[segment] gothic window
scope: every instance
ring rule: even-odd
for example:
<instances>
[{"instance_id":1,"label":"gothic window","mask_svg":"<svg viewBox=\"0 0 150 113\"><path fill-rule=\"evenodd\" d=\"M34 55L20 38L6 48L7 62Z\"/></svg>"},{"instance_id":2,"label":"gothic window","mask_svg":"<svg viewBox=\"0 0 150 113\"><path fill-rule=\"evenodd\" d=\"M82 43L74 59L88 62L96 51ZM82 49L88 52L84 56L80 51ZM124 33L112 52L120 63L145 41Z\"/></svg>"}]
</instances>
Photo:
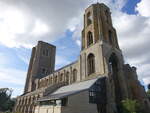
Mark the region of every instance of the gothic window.
<instances>
[{"instance_id":1,"label":"gothic window","mask_svg":"<svg viewBox=\"0 0 150 113\"><path fill-rule=\"evenodd\" d=\"M60 76L60 81L64 80L63 79L63 72Z\"/></svg>"},{"instance_id":2,"label":"gothic window","mask_svg":"<svg viewBox=\"0 0 150 113\"><path fill-rule=\"evenodd\" d=\"M42 70L43 75L44 73L45 75L46 70L44 67Z\"/></svg>"},{"instance_id":3,"label":"gothic window","mask_svg":"<svg viewBox=\"0 0 150 113\"><path fill-rule=\"evenodd\" d=\"M89 54L88 57L87 61L88 65L88 75L89 75L95 72L95 56L93 54Z\"/></svg>"},{"instance_id":4,"label":"gothic window","mask_svg":"<svg viewBox=\"0 0 150 113\"><path fill-rule=\"evenodd\" d=\"M18 100L18 105L21 105L21 100Z\"/></svg>"},{"instance_id":5,"label":"gothic window","mask_svg":"<svg viewBox=\"0 0 150 113\"><path fill-rule=\"evenodd\" d=\"M50 81L51 85L53 82L52 83L53 80L51 76Z\"/></svg>"},{"instance_id":6,"label":"gothic window","mask_svg":"<svg viewBox=\"0 0 150 113\"><path fill-rule=\"evenodd\" d=\"M109 30L108 32L109 36L109 43L112 44L113 42L112 31Z\"/></svg>"},{"instance_id":7,"label":"gothic window","mask_svg":"<svg viewBox=\"0 0 150 113\"><path fill-rule=\"evenodd\" d=\"M57 83L57 76L55 76L54 79L54 83Z\"/></svg>"},{"instance_id":8,"label":"gothic window","mask_svg":"<svg viewBox=\"0 0 150 113\"><path fill-rule=\"evenodd\" d=\"M105 12L106 20L106 22L109 23L109 13L107 9Z\"/></svg>"},{"instance_id":9,"label":"gothic window","mask_svg":"<svg viewBox=\"0 0 150 113\"><path fill-rule=\"evenodd\" d=\"M42 70L42 74L48 74L48 70L46 68L42 68L41 72Z\"/></svg>"},{"instance_id":10,"label":"gothic window","mask_svg":"<svg viewBox=\"0 0 150 113\"><path fill-rule=\"evenodd\" d=\"M76 82L77 76L77 70L75 68L73 71L73 76L72 81L75 82Z\"/></svg>"},{"instance_id":11,"label":"gothic window","mask_svg":"<svg viewBox=\"0 0 150 113\"><path fill-rule=\"evenodd\" d=\"M89 26L92 22L92 16L90 12L88 12L87 15L87 26Z\"/></svg>"},{"instance_id":12,"label":"gothic window","mask_svg":"<svg viewBox=\"0 0 150 113\"><path fill-rule=\"evenodd\" d=\"M43 56L49 56L49 50L48 49L44 49L43 52Z\"/></svg>"},{"instance_id":13,"label":"gothic window","mask_svg":"<svg viewBox=\"0 0 150 113\"><path fill-rule=\"evenodd\" d=\"M46 85L48 85L48 83L49 79L46 79Z\"/></svg>"},{"instance_id":14,"label":"gothic window","mask_svg":"<svg viewBox=\"0 0 150 113\"><path fill-rule=\"evenodd\" d=\"M27 97L25 100L25 106L27 103Z\"/></svg>"},{"instance_id":15,"label":"gothic window","mask_svg":"<svg viewBox=\"0 0 150 113\"><path fill-rule=\"evenodd\" d=\"M49 51L50 50L46 49L46 56L49 56Z\"/></svg>"},{"instance_id":16,"label":"gothic window","mask_svg":"<svg viewBox=\"0 0 150 113\"><path fill-rule=\"evenodd\" d=\"M93 44L93 37L92 32L89 31L87 35L87 46L91 46L89 45Z\"/></svg>"},{"instance_id":17,"label":"gothic window","mask_svg":"<svg viewBox=\"0 0 150 113\"><path fill-rule=\"evenodd\" d=\"M68 84L69 82L69 72L67 72L65 78L65 80Z\"/></svg>"}]
</instances>

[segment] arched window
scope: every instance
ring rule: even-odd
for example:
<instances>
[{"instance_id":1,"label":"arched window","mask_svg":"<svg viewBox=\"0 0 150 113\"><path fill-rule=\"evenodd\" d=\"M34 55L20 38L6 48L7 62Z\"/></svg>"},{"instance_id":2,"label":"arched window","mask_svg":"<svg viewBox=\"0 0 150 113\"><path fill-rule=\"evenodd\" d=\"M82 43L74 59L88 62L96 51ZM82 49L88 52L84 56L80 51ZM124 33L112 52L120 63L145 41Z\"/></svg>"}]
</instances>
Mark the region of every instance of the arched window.
<instances>
[{"instance_id":1,"label":"arched window","mask_svg":"<svg viewBox=\"0 0 150 113\"><path fill-rule=\"evenodd\" d=\"M88 59L88 75L93 74L91 73L95 73L95 56L93 54L89 54L88 57L87 61Z\"/></svg>"},{"instance_id":2,"label":"arched window","mask_svg":"<svg viewBox=\"0 0 150 113\"><path fill-rule=\"evenodd\" d=\"M57 83L57 76L54 76L54 83Z\"/></svg>"},{"instance_id":3,"label":"arched window","mask_svg":"<svg viewBox=\"0 0 150 113\"><path fill-rule=\"evenodd\" d=\"M47 77L45 86L47 86L49 83L49 79Z\"/></svg>"},{"instance_id":4,"label":"arched window","mask_svg":"<svg viewBox=\"0 0 150 113\"><path fill-rule=\"evenodd\" d=\"M87 26L91 24L92 22L92 17L90 12L88 12L87 15Z\"/></svg>"},{"instance_id":5,"label":"arched window","mask_svg":"<svg viewBox=\"0 0 150 113\"><path fill-rule=\"evenodd\" d=\"M109 11L107 9L105 12L106 20L106 22L109 23Z\"/></svg>"},{"instance_id":6,"label":"arched window","mask_svg":"<svg viewBox=\"0 0 150 113\"><path fill-rule=\"evenodd\" d=\"M60 82L63 81L63 73L61 73L60 78Z\"/></svg>"},{"instance_id":7,"label":"arched window","mask_svg":"<svg viewBox=\"0 0 150 113\"><path fill-rule=\"evenodd\" d=\"M53 80L51 76L50 78L50 84L54 83L53 82Z\"/></svg>"},{"instance_id":8,"label":"arched window","mask_svg":"<svg viewBox=\"0 0 150 113\"><path fill-rule=\"evenodd\" d=\"M87 46L91 46L89 45L93 44L93 37L92 32L89 31L87 35Z\"/></svg>"},{"instance_id":9,"label":"arched window","mask_svg":"<svg viewBox=\"0 0 150 113\"><path fill-rule=\"evenodd\" d=\"M109 36L109 43L112 44L113 44L113 42L112 31L109 30L108 32Z\"/></svg>"},{"instance_id":10,"label":"arched window","mask_svg":"<svg viewBox=\"0 0 150 113\"><path fill-rule=\"evenodd\" d=\"M73 71L73 75L72 82L76 82L77 76L77 70L75 68Z\"/></svg>"},{"instance_id":11,"label":"arched window","mask_svg":"<svg viewBox=\"0 0 150 113\"><path fill-rule=\"evenodd\" d=\"M69 83L69 72L67 72L65 78L65 82L68 83Z\"/></svg>"},{"instance_id":12,"label":"arched window","mask_svg":"<svg viewBox=\"0 0 150 113\"><path fill-rule=\"evenodd\" d=\"M29 97L28 104L31 104L31 97Z\"/></svg>"}]
</instances>

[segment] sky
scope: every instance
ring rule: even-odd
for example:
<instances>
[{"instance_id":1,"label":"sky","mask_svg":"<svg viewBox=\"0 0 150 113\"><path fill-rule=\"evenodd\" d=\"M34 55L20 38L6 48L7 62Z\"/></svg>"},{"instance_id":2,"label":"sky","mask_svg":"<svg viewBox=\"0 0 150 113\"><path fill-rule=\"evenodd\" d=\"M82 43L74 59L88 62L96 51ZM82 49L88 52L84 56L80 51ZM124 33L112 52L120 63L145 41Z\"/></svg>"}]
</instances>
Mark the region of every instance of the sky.
<instances>
[{"instance_id":1,"label":"sky","mask_svg":"<svg viewBox=\"0 0 150 113\"><path fill-rule=\"evenodd\" d=\"M17 96L23 93L28 66L31 53L31 48L36 45L38 40L42 40L57 46L56 57L56 69L64 66L78 59L80 53L81 39L81 32L83 28L83 17L84 11L90 4L95 3L97 0L0 0L0 87L7 87L13 89L13 97ZM112 12L112 16L113 24L117 31L118 38L119 44L124 56L125 62L130 64L132 66L136 66L139 80L145 86L150 83L150 36L150 6L150 0L99 0L109 6Z\"/></svg>"}]
</instances>

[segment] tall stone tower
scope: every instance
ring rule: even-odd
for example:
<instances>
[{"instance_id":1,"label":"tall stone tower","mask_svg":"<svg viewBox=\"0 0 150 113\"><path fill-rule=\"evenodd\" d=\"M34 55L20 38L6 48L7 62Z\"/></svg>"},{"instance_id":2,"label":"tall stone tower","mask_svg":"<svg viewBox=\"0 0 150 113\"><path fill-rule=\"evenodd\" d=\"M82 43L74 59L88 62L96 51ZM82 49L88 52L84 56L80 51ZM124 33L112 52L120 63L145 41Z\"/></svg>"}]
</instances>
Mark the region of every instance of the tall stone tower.
<instances>
[{"instance_id":1,"label":"tall stone tower","mask_svg":"<svg viewBox=\"0 0 150 113\"><path fill-rule=\"evenodd\" d=\"M116 31L112 24L111 14L110 10L105 4L101 4L97 3L92 5L85 10L84 19L84 28L82 32L82 48L80 57L81 69L80 67L82 78L83 79L87 78L88 79L93 78L96 76L104 75L107 76L107 103L111 103L117 106L118 106L121 100L128 97L128 93L126 85L125 77L123 71L124 60L123 59L122 53L119 47L117 37ZM111 105L107 105L105 106L109 106ZM114 98L109 98L112 97Z\"/></svg>"},{"instance_id":2,"label":"tall stone tower","mask_svg":"<svg viewBox=\"0 0 150 113\"><path fill-rule=\"evenodd\" d=\"M99 4L94 4L90 6L90 7L85 10L84 19L84 28L82 34L82 50L86 48L90 47L91 44L94 44L98 42L98 41L102 41L109 44L114 47L118 49L119 49L119 47L117 39L116 31L113 27L112 22L110 9L109 9L106 5L102 4L97 3ZM92 38L90 38L91 36ZM93 38L93 40L91 39Z\"/></svg>"},{"instance_id":3,"label":"tall stone tower","mask_svg":"<svg viewBox=\"0 0 150 113\"><path fill-rule=\"evenodd\" d=\"M109 61L110 55L114 54L112 53L116 54L117 58L118 56L120 61L123 65L123 60L122 53L119 47L117 38L116 31L113 26L112 24L111 15L110 9L104 4L102 4L96 3L98 4L93 4L85 10L84 19L84 28L82 32L82 40L81 61L81 65L83 65L84 66L80 66L86 68L84 73L82 72L85 76L93 74L91 73L102 74L107 73L110 71L105 69L107 68L105 67L109 67L110 62ZM87 71L92 71L86 67L88 67L88 56L89 54L94 55L95 61L97 61L95 66L96 66L92 73ZM83 71L84 71L84 69L82 69Z\"/></svg>"},{"instance_id":4,"label":"tall stone tower","mask_svg":"<svg viewBox=\"0 0 150 113\"><path fill-rule=\"evenodd\" d=\"M38 79L42 78L53 72L54 72L55 64L55 55L56 47L47 43L40 41L39 41L36 47L33 47L31 56L28 70L26 81L24 92L25 93L30 92L36 89L37 86L36 85L35 80Z\"/></svg>"}]
</instances>

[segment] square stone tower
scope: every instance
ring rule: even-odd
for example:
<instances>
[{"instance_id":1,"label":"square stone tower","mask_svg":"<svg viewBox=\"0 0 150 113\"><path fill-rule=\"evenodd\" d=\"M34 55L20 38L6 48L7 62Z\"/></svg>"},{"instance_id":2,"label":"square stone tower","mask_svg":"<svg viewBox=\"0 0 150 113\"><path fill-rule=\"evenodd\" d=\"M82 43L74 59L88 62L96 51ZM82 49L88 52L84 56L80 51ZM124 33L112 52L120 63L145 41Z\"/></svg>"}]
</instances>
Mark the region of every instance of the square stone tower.
<instances>
[{"instance_id":1,"label":"square stone tower","mask_svg":"<svg viewBox=\"0 0 150 113\"><path fill-rule=\"evenodd\" d=\"M31 56L28 70L26 81L24 92L25 93L30 92L34 90L35 90L36 87L35 80L38 79L42 78L53 72L54 72L55 64L55 59L56 47L50 44L46 43L42 41L39 41L36 47L33 47Z\"/></svg>"}]
</instances>

